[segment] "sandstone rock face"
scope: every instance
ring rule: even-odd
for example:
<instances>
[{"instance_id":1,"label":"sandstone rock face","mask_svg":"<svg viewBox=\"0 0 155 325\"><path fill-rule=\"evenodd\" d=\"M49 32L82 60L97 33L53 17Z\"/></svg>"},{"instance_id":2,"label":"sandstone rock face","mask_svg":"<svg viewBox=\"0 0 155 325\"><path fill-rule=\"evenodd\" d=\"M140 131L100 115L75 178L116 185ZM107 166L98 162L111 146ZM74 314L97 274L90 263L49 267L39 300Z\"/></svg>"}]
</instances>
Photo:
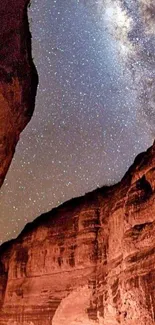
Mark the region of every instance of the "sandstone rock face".
<instances>
[{"instance_id":1,"label":"sandstone rock face","mask_svg":"<svg viewBox=\"0 0 155 325\"><path fill-rule=\"evenodd\" d=\"M31 36L29 30L27 15L27 8L29 0L7 0L1 1L0 8L0 56L0 187L2 184L5 176L11 162L20 133L24 128L30 119L33 112L36 92L38 80L36 71L31 56Z\"/></svg>"},{"instance_id":2,"label":"sandstone rock face","mask_svg":"<svg viewBox=\"0 0 155 325\"><path fill-rule=\"evenodd\" d=\"M64 204L48 213L41 216L32 223L27 225L17 239L2 245L0 249L0 325L92 325L96 324L109 325L155 325L155 180L155 143L147 152L139 155L121 182L114 186L101 188L80 198L74 199Z\"/></svg>"}]
</instances>

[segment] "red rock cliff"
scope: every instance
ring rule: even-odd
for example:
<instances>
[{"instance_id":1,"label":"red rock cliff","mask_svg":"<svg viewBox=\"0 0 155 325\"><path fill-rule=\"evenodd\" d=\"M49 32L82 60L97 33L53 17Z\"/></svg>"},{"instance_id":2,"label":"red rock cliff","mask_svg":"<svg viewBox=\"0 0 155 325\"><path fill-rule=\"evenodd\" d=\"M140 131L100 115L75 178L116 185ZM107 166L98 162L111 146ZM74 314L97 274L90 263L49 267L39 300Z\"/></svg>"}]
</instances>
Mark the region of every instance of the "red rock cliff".
<instances>
[{"instance_id":1,"label":"red rock cliff","mask_svg":"<svg viewBox=\"0 0 155 325\"><path fill-rule=\"evenodd\" d=\"M2 245L0 249L0 325L90 325L94 324L115 325L155 325L155 180L155 144L147 152L139 155L120 183L111 187L104 187L77 199L73 199L48 213L41 216L26 227L16 240Z\"/></svg>"},{"instance_id":2,"label":"red rock cliff","mask_svg":"<svg viewBox=\"0 0 155 325\"><path fill-rule=\"evenodd\" d=\"M30 119L33 112L38 79L35 67L34 66L31 55L31 36L29 30L27 15L27 7L29 3L29 0L6 0L0 2L0 187L2 184L5 176L11 162L20 133L24 128Z\"/></svg>"}]
</instances>

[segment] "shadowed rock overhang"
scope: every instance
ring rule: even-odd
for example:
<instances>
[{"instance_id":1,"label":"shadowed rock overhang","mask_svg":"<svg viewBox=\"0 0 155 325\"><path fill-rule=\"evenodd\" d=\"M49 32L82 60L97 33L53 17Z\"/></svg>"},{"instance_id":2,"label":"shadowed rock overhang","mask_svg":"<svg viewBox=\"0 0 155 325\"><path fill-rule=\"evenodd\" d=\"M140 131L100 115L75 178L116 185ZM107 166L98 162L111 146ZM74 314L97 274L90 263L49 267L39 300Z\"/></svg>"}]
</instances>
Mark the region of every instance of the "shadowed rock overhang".
<instances>
[{"instance_id":1,"label":"shadowed rock overhang","mask_svg":"<svg viewBox=\"0 0 155 325\"><path fill-rule=\"evenodd\" d=\"M31 118L34 109L36 92L38 83L38 75L32 59L31 48L31 35L29 29L27 10L29 4L29 0L7 0L1 1L0 8L0 187L3 182L8 169L15 151L15 148L21 132L25 127Z\"/></svg>"}]
</instances>

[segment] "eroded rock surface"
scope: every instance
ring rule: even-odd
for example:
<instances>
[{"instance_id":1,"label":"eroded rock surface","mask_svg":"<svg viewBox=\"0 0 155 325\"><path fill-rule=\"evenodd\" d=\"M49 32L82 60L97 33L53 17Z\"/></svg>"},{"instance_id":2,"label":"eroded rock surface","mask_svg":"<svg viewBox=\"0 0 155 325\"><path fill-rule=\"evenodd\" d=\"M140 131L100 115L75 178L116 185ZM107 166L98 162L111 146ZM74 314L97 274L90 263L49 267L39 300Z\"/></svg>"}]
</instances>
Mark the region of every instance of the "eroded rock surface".
<instances>
[{"instance_id":1,"label":"eroded rock surface","mask_svg":"<svg viewBox=\"0 0 155 325\"><path fill-rule=\"evenodd\" d=\"M155 144L147 152L139 155L120 183L114 186L98 189L80 198L74 199L64 204L48 213L41 216L32 223L27 225L17 239L2 245L0 249L0 325L91 325L95 324L114 325L155 325Z\"/></svg>"},{"instance_id":2,"label":"eroded rock surface","mask_svg":"<svg viewBox=\"0 0 155 325\"><path fill-rule=\"evenodd\" d=\"M27 14L27 7L29 3L29 0L6 0L0 2L0 186L2 185L5 176L11 162L20 133L24 128L30 119L32 115L34 107L36 91L38 80L37 74L31 56L31 36L29 30Z\"/></svg>"}]
</instances>

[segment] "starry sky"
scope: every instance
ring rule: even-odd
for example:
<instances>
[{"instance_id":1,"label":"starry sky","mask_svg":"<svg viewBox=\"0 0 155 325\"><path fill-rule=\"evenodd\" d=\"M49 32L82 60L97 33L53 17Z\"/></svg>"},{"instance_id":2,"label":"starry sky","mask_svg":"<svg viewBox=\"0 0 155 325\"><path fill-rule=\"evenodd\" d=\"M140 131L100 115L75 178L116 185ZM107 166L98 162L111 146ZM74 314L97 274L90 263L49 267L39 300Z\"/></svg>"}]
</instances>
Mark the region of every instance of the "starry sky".
<instances>
[{"instance_id":1,"label":"starry sky","mask_svg":"<svg viewBox=\"0 0 155 325\"><path fill-rule=\"evenodd\" d=\"M39 74L39 84L34 115L31 121L22 134L12 163L1 191L0 214L0 242L16 237L26 223L34 219L35 217L69 199L83 194L105 184L113 184L119 181L137 154L151 145L155 136L155 9L154 0L65 0L33 0L29 9L29 21L32 34L33 57Z\"/></svg>"}]
</instances>

